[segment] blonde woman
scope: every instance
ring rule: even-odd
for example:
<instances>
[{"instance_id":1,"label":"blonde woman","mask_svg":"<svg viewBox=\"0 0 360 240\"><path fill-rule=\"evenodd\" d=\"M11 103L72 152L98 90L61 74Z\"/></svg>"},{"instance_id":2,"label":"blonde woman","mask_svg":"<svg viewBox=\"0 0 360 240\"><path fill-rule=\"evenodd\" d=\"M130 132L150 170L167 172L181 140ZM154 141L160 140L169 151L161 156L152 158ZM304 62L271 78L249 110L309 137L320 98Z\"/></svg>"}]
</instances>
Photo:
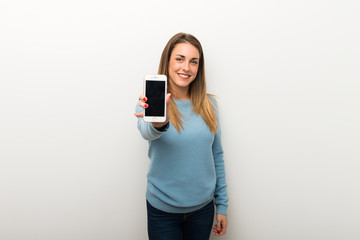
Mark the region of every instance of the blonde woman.
<instances>
[{"instance_id":1,"label":"blonde woman","mask_svg":"<svg viewBox=\"0 0 360 240\"><path fill-rule=\"evenodd\" d=\"M169 40L162 53L158 73L166 75L168 79L167 110L166 122L160 123L149 123L143 121L143 110L148 107L146 96L140 94L140 100L137 105L135 115L138 119L138 128L143 138L149 142L149 150L148 154L151 161L147 177L148 181L146 194L148 223L148 235L150 240L159 240L163 239L176 240L202 240L209 239L212 230L216 236L225 235L227 226L227 206L228 199L226 187L224 162L219 123L216 103L212 95L207 94L206 87L204 64L204 56L200 42L192 34L178 33ZM216 205L216 224L212 227L215 207Z\"/></svg>"}]
</instances>

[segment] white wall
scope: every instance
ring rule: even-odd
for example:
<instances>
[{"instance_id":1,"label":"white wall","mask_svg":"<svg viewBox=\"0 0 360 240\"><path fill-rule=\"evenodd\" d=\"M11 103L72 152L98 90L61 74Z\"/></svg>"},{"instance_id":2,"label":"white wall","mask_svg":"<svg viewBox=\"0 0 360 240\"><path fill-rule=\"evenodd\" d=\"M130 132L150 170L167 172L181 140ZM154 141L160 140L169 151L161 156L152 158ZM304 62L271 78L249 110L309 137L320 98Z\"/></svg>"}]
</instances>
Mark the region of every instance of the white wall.
<instances>
[{"instance_id":1,"label":"white wall","mask_svg":"<svg viewBox=\"0 0 360 240\"><path fill-rule=\"evenodd\" d=\"M315 0L293 1L163 1L56 1L16 1L4 0L0 5L0 240L85 240L146 239L146 218L145 201L146 173L149 161L147 157L147 144L139 135L133 113L137 98L142 90L143 74L156 72L162 49L170 37L180 31L192 33L202 42L206 59L208 90L218 96L220 108L229 195L229 232L221 239L242 240L360 240L360 197L359 102L360 84L359 1L327 1Z\"/></svg>"}]
</instances>

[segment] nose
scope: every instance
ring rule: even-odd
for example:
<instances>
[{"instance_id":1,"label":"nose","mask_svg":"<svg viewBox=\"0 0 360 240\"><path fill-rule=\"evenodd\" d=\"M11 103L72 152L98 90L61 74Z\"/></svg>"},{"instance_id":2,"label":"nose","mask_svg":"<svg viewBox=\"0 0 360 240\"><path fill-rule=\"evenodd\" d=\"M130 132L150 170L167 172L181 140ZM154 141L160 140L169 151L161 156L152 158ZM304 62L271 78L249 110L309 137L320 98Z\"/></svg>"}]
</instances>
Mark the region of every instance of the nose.
<instances>
[{"instance_id":1,"label":"nose","mask_svg":"<svg viewBox=\"0 0 360 240\"><path fill-rule=\"evenodd\" d=\"M183 67L183 71L188 72L189 72L189 64L191 63L187 62L184 62Z\"/></svg>"}]
</instances>

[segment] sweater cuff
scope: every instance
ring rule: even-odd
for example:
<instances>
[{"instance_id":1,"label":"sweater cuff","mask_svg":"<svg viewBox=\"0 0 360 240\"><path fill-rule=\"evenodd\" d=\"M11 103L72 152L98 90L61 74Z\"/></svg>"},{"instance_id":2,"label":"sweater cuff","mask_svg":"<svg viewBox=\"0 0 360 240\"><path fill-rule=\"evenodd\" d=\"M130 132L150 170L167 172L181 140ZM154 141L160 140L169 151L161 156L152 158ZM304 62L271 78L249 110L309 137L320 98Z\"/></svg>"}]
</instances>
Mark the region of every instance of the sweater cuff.
<instances>
[{"instance_id":1,"label":"sweater cuff","mask_svg":"<svg viewBox=\"0 0 360 240\"><path fill-rule=\"evenodd\" d=\"M216 213L218 214L227 215L227 206L223 205L217 205L216 208Z\"/></svg>"},{"instance_id":2,"label":"sweater cuff","mask_svg":"<svg viewBox=\"0 0 360 240\"><path fill-rule=\"evenodd\" d=\"M163 126L159 128L154 127L157 131L164 132L169 128L169 122Z\"/></svg>"}]
</instances>

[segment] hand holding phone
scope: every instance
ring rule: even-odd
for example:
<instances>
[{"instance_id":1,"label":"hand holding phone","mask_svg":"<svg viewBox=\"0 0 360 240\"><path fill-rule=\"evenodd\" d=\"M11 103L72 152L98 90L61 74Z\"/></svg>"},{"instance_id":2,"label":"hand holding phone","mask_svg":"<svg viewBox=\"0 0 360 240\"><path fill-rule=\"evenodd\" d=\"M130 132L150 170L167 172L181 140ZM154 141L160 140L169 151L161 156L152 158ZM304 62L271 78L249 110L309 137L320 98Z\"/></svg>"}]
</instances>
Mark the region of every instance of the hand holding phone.
<instances>
[{"instance_id":1,"label":"hand holding phone","mask_svg":"<svg viewBox=\"0 0 360 240\"><path fill-rule=\"evenodd\" d=\"M165 122L152 122L152 125L156 128L161 128L167 124L169 120L169 112L168 114L169 108L169 103L171 95L171 93L167 93L166 98L166 118ZM143 95L145 94L141 94L139 97L139 100L138 105L143 108L146 109L148 106L147 102L146 104L147 98ZM144 116L144 111L140 112L137 112L133 114L138 118L143 118Z\"/></svg>"},{"instance_id":2,"label":"hand holding phone","mask_svg":"<svg viewBox=\"0 0 360 240\"><path fill-rule=\"evenodd\" d=\"M152 124L155 128L160 128L167 124L169 120L169 118L168 111L169 111L168 107L171 95L171 93L166 93L167 91L167 83L165 83L165 104L164 108L165 116L165 120L162 122L152 122L150 118L150 120ZM138 105L143 108L145 109L149 108L148 99L149 101L148 97L143 94L142 93L139 97L139 100ZM146 92L151 95L152 94L148 92L150 91L146 91L146 85L151 85L151 83L149 84L146 83L146 79L148 79L149 80L153 78L147 76L155 76L153 75L146 75L144 81L144 93ZM140 118L145 118L145 111L141 112L138 112L134 113L135 117ZM166 76L159 77L161 78L165 78L166 80ZM159 79L157 76L155 79ZM157 120L160 120L158 117ZM146 117L149 118L149 116Z\"/></svg>"},{"instance_id":3,"label":"hand holding phone","mask_svg":"<svg viewBox=\"0 0 360 240\"><path fill-rule=\"evenodd\" d=\"M166 107L167 81L167 77L164 75L145 75L144 82L144 94L147 99L146 104L148 104L148 108L145 108L144 115L144 121L149 122L166 122Z\"/></svg>"}]
</instances>

